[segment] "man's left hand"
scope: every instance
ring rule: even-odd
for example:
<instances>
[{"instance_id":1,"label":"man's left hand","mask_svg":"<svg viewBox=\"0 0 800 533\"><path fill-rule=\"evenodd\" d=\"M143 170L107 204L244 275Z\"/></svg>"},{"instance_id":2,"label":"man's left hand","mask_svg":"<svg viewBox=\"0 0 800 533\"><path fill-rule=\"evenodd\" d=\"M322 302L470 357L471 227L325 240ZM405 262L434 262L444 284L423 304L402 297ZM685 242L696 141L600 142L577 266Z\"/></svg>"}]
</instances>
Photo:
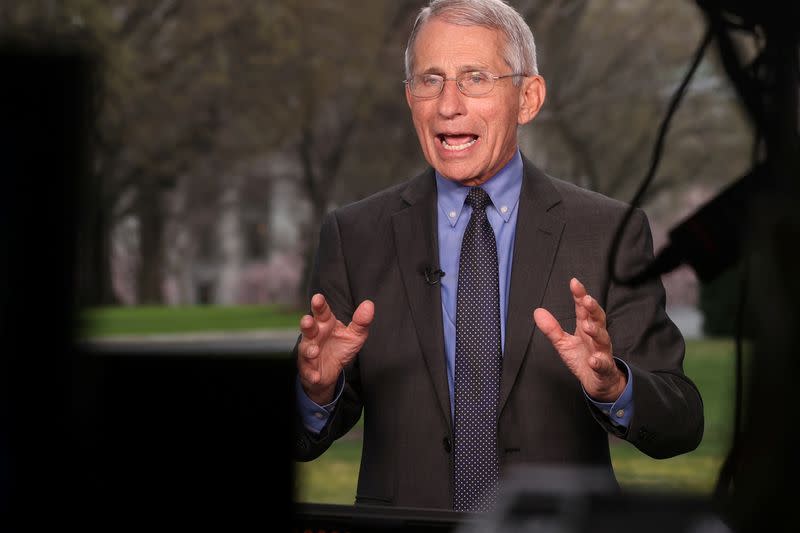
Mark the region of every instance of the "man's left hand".
<instances>
[{"instance_id":1,"label":"man's left hand","mask_svg":"<svg viewBox=\"0 0 800 533\"><path fill-rule=\"evenodd\" d=\"M575 302L576 328L572 335L564 331L550 312L543 308L537 308L533 314L534 322L550 341L568 368L578 379L589 396L596 401L610 403L616 401L625 389L627 382L625 373L617 367L613 357L611 340L606 327L606 316L604 311L596 300L588 294L582 283L573 277L570 282L570 288Z\"/></svg>"}]
</instances>

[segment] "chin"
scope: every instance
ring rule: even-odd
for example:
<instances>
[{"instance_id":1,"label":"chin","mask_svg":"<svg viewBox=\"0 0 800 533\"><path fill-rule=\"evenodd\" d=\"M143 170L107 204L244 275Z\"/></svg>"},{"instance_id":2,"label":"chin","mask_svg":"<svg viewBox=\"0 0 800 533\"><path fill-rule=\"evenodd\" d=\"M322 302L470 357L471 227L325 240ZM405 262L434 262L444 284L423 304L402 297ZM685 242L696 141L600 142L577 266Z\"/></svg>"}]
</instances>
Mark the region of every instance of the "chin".
<instances>
[{"instance_id":1,"label":"chin","mask_svg":"<svg viewBox=\"0 0 800 533\"><path fill-rule=\"evenodd\" d=\"M452 181L471 186L477 184L472 182L480 182L485 181L480 178L481 173L473 168L466 168L461 165L455 165L446 162L437 167L435 167L443 176Z\"/></svg>"}]
</instances>

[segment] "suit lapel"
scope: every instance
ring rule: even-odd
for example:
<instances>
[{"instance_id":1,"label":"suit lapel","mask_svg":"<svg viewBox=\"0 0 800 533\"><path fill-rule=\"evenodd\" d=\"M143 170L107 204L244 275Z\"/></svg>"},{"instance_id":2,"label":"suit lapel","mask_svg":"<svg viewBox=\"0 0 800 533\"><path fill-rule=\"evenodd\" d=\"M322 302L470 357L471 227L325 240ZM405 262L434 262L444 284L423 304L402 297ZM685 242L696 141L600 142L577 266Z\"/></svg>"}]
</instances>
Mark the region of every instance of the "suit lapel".
<instances>
[{"instance_id":1,"label":"suit lapel","mask_svg":"<svg viewBox=\"0 0 800 533\"><path fill-rule=\"evenodd\" d=\"M438 242L436 226L436 189L432 169L411 181L408 187L401 196L409 206L392 215L396 252L403 282L422 353L440 405L446 420L451 425L449 393L445 363L440 285L431 285L426 282L424 272L426 268L436 269L439 265Z\"/></svg>"},{"instance_id":2,"label":"suit lapel","mask_svg":"<svg viewBox=\"0 0 800 533\"><path fill-rule=\"evenodd\" d=\"M503 360L499 410L501 411L507 400L525 356L535 326L532 319L533 310L541 305L553 265L564 225L563 220L551 212L551 208L561 202L560 196L546 177L528 159L524 158L524 177L519 199L506 326L506 339Z\"/></svg>"}]
</instances>

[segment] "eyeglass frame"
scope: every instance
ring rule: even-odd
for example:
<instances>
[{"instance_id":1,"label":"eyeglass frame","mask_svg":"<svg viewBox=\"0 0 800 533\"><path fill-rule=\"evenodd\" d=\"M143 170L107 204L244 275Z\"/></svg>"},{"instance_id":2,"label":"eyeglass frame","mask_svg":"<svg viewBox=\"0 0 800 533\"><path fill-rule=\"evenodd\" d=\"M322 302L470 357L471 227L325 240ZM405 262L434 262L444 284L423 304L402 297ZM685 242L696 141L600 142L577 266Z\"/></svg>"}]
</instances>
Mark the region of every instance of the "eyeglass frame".
<instances>
[{"instance_id":1,"label":"eyeglass frame","mask_svg":"<svg viewBox=\"0 0 800 533\"><path fill-rule=\"evenodd\" d=\"M411 79L401 80L408 88L410 92L415 98L422 99L431 99L438 98L443 92L446 81L455 81L459 92L465 96L472 98L479 98L490 94L493 90L497 80L512 77L527 77L528 75L524 73L514 73L503 75L496 75L488 71L471 70L462 73L455 77L448 78L439 74L421 74L414 76ZM439 91L436 95L428 96L416 96L411 86L415 76L430 75L442 78L442 82ZM471 74L479 73L488 75L488 78L492 80L492 87L485 93L477 95L473 95L467 94L458 79L467 77Z\"/></svg>"}]
</instances>

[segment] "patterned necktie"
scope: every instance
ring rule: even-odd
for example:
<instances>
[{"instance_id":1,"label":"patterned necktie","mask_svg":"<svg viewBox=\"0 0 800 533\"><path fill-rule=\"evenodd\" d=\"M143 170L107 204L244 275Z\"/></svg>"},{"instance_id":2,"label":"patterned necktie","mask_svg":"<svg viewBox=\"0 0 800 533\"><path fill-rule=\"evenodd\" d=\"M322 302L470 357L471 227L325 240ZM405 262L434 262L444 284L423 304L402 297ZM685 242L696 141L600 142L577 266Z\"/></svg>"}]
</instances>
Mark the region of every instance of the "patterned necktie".
<instances>
[{"instance_id":1,"label":"patterned necktie","mask_svg":"<svg viewBox=\"0 0 800 533\"><path fill-rule=\"evenodd\" d=\"M472 207L472 214L463 238L459 264L457 292L455 368L454 443L454 466L455 480L454 509L458 511L488 511L494 507L496 485L499 478L499 458L497 448L497 409L501 371L501 340L499 300L498 262L495 236L484 209L492 202L482 188L472 188L465 202Z\"/></svg>"}]
</instances>

